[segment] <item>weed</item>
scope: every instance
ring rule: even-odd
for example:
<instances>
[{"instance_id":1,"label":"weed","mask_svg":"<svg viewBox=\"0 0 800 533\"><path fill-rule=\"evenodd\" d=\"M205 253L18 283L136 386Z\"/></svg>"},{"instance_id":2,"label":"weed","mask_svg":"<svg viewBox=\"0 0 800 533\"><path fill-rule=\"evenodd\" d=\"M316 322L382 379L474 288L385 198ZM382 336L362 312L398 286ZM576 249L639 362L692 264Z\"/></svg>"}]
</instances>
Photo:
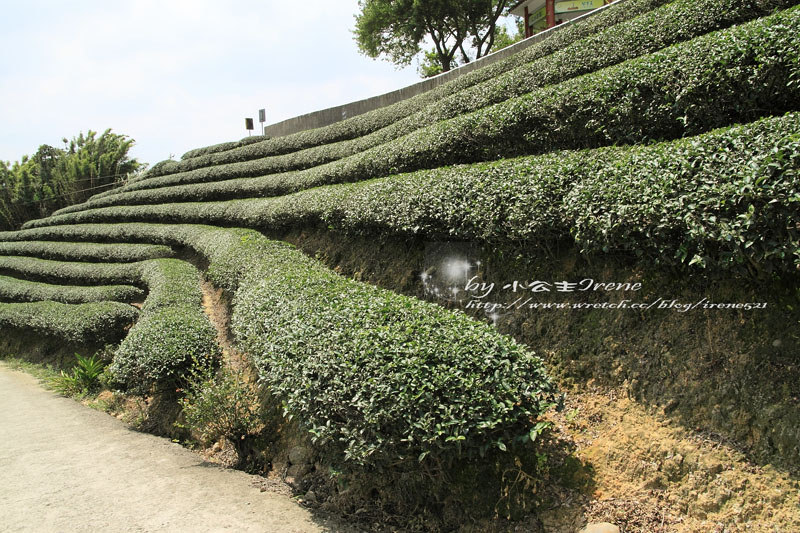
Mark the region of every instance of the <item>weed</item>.
<instances>
[{"instance_id":1,"label":"weed","mask_svg":"<svg viewBox=\"0 0 800 533\"><path fill-rule=\"evenodd\" d=\"M210 365L194 365L186 387L183 391L185 395L180 401L185 419L185 423L176 423L177 427L189 429L200 442L207 445L221 438L227 439L237 451L241 468L254 454L254 445L264 431L270 418L266 405L257 386L249 382L243 372L225 367L216 372Z\"/></svg>"},{"instance_id":2,"label":"weed","mask_svg":"<svg viewBox=\"0 0 800 533\"><path fill-rule=\"evenodd\" d=\"M62 370L60 375L55 377L50 380L50 384L54 390L66 396L75 396L87 394L95 391L99 389L101 384L99 379L105 368L105 365L95 354L88 358L76 353L77 365L73 367L71 373L67 373Z\"/></svg>"}]
</instances>

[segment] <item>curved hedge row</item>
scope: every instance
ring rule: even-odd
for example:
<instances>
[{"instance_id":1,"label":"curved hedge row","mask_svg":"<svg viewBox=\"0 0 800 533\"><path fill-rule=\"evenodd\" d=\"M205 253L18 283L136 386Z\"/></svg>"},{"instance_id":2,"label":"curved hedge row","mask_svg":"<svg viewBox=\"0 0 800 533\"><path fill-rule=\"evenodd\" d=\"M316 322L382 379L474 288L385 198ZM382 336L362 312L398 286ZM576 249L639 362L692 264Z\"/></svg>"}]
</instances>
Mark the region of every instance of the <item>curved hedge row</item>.
<instances>
[{"instance_id":1,"label":"curved hedge row","mask_svg":"<svg viewBox=\"0 0 800 533\"><path fill-rule=\"evenodd\" d=\"M120 384L134 391L144 392L153 386L168 386L178 380L194 361L216 357L220 351L216 341L216 332L202 309L202 294L199 284L200 274L191 264L175 259L158 259L135 263L117 264L62 262L25 257L0 257L0 271L10 271L34 278L60 283L67 281L91 284L115 282L125 282L147 285L148 292L138 321L116 351L111 369Z\"/></svg>"},{"instance_id":2,"label":"curved hedge row","mask_svg":"<svg viewBox=\"0 0 800 533\"><path fill-rule=\"evenodd\" d=\"M368 112L325 127L300 132L288 136L273 138L249 147L254 151L243 156L244 159L283 154L315 146L359 137L368 134L420 110L427 105L483 81L490 80L510 69L553 53L578 40L667 3L670 0L628 0L608 8L601 13L579 24L572 25L512 56L501 61L473 71L422 94L383 108ZM145 178L176 172L180 162L163 161L148 172ZM191 158L215 152L214 146L190 151Z\"/></svg>"},{"instance_id":3,"label":"curved hedge row","mask_svg":"<svg viewBox=\"0 0 800 533\"><path fill-rule=\"evenodd\" d=\"M220 143L200 148L189 150L181 156L181 160L191 159L203 155L225 151L226 151L271 139L269 136L261 135L252 135L241 139L238 141Z\"/></svg>"},{"instance_id":4,"label":"curved hedge row","mask_svg":"<svg viewBox=\"0 0 800 533\"><path fill-rule=\"evenodd\" d=\"M677 0L669 4L576 42L565 48L430 104L419 111L379 130L351 140L325 145L280 156L264 157L255 150L230 152L212 157L198 158L175 165L170 173L187 172L201 168L263 157L257 165L247 165L243 168L232 166L219 171L242 177L247 176L246 172L269 174L309 168L357 154L433 124L526 94L538 88L554 84L625 61L699 35L764 15L772 8L795 4L797 0L767 0L760 6L738 0Z\"/></svg>"},{"instance_id":5,"label":"curved hedge row","mask_svg":"<svg viewBox=\"0 0 800 533\"><path fill-rule=\"evenodd\" d=\"M234 201L112 207L53 217L45 222L51 224L95 223L104 221L201 222L279 230L316 225L344 231L371 234L424 234L431 238L456 238L501 243L572 239L585 250L628 251L654 263L695 264L725 268L753 262L778 270L793 270L798 260L798 235L792 228L792 217L798 212L797 171L800 112L660 144L564 152L484 164L454 166L359 183L318 188L283 197ZM151 191L157 202L161 191Z\"/></svg>"},{"instance_id":6,"label":"curved hedge row","mask_svg":"<svg viewBox=\"0 0 800 533\"><path fill-rule=\"evenodd\" d=\"M133 306L116 302L100 302L77 304L69 304L47 301L28 303L0 303L0 330L4 327L27 330L81 344L99 344L114 343L123 336L125 328L135 321L138 313Z\"/></svg>"},{"instance_id":7,"label":"curved hedge row","mask_svg":"<svg viewBox=\"0 0 800 533\"><path fill-rule=\"evenodd\" d=\"M215 153L245 146L257 142L261 142L270 138L269 136L258 135L254 136L245 137L238 141L226 142L221 143L202 148L191 150L185 153L181 158L181 160L194 158L207 153ZM146 172L133 177L126 182L131 183L153 176L165 174L165 169L169 169L178 162L172 159L169 159L158 162Z\"/></svg>"},{"instance_id":8,"label":"curved hedge row","mask_svg":"<svg viewBox=\"0 0 800 533\"><path fill-rule=\"evenodd\" d=\"M203 296L200 284L201 273L187 261L173 260L148 261L137 266L138 275L147 286L149 291L148 297L141 310L145 313L167 307L177 307L186 306L200 308Z\"/></svg>"},{"instance_id":9,"label":"curved hedge row","mask_svg":"<svg viewBox=\"0 0 800 533\"><path fill-rule=\"evenodd\" d=\"M18 242L14 243L0 242L0 255L17 255L38 257L48 259L74 261L107 262L130 262L174 256L174 252L170 247L157 245L143 244L123 244L75 243L47 241L39 242Z\"/></svg>"},{"instance_id":10,"label":"curved hedge row","mask_svg":"<svg viewBox=\"0 0 800 533\"><path fill-rule=\"evenodd\" d=\"M149 289L149 294L143 305L140 318L116 351L110 369L117 380L131 390L145 392L152 386L171 386L196 362L215 358L220 354L216 339L216 331L203 311L199 271L188 262L171 259L143 262L137 266L137 273Z\"/></svg>"},{"instance_id":11,"label":"curved hedge row","mask_svg":"<svg viewBox=\"0 0 800 533\"><path fill-rule=\"evenodd\" d=\"M403 458L415 460L429 454L440 459L458 452L473 457L492 447L504 448L530 440L531 423L556 402L555 388L548 379L541 361L511 339L499 335L492 327L432 304L352 281L322 268L292 248L269 245L269 259L250 272L235 300L231 327L244 350L252 357L264 382L285 402L287 411L307 425L317 441L331 446L348 461L373 465Z\"/></svg>"},{"instance_id":12,"label":"curved hedge row","mask_svg":"<svg viewBox=\"0 0 800 533\"><path fill-rule=\"evenodd\" d=\"M138 263L127 263L113 264L78 262L66 262L19 256L0 256L0 272L4 272L23 275L27 278L54 284L84 284L88 285L118 283L140 285L141 281L137 273Z\"/></svg>"},{"instance_id":13,"label":"curved hedge row","mask_svg":"<svg viewBox=\"0 0 800 533\"><path fill-rule=\"evenodd\" d=\"M510 339L499 334L488 325L438 306L340 277L287 244L269 241L255 231L214 229L194 239L194 248L211 259L207 276L219 286L236 289L231 326L237 339L257 364L261 376L286 403L288 412L302 421L317 438L337 448L349 461L373 464L402 457L416 457L426 449L436 456L460 452L471 454L494 445L501 448L526 439L535 420L556 400L555 387L545 375L541 361Z\"/></svg>"},{"instance_id":14,"label":"curved hedge row","mask_svg":"<svg viewBox=\"0 0 800 533\"><path fill-rule=\"evenodd\" d=\"M53 301L72 304L106 301L131 302L143 299L145 294L141 289L127 285L112 285L87 287L81 286L55 285L18 279L6 276L0 276L0 300L16 302Z\"/></svg>"},{"instance_id":15,"label":"curved hedge row","mask_svg":"<svg viewBox=\"0 0 800 533\"><path fill-rule=\"evenodd\" d=\"M121 223L123 224L86 224L43 227L10 231L0 231L0 242L20 242L40 240L61 240L73 242L91 242L101 240L114 241L120 243L139 243L144 241L171 246L186 246L188 241L186 226L174 226L158 224ZM6 258L0 257L0 261L5 261L14 258ZM191 236L196 232L189 232Z\"/></svg>"},{"instance_id":16,"label":"curved hedge row","mask_svg":"<svg viewBox=\"0 0 800 533\"><path fill-rule=\"evenodd\" d=\"M262 194L278 195L326 184L355 181L407 171L473 161L483 161L529 153L541 153L563 148L586 148L618 143L636 143L659 138L674 138L698 133L736 121L757 119L767 109L780 112L797 108L800 101L800 58L795 50L800 50L800 9L794 8L747 24L709 34L681 44L503 102L476 112L445 121L345 159L303 171L266 177L261 185ZM222 166L157 178L131 185L128 190L152 188L184 182L212 181L220 178L226 167ZM258 167L259 160L237 165ZM24 227L34 227L42 222L33 220Z\"/></svg>"},{"instance_id":17,"label":"curved hedge row","mask_svg":"<svg viewBox=\"0 0 800 533\"><path fill-rule=\"evenodd\" d=\"M536 418L557 400L554 386L545 375L540 360L510 339L497 333L491 326L437 306L339 277L287 244L267 240L255 231L196 226L142 224L48 228L1 233L2 240L19 240L39 234L94 238L101 233L108 238L189 246L209 260L208 277L218 286L234 292L233 331L259 365L261 374L286 402L290 414L299 416L319 438L340 449L350 461L372 464L401 457L416 459L425 449L434 454L479 453L489 447L505 448L529 438ZM137 346L140 338L132 332L125 341Z\"/></svg>"},{"instance_id":18,"label":"curved hedge row","mask_svg":"<svg viewBox=\"0 0 800 533\"><path fill-rule=\"evenodd\" d=\"M185 306L172 306L153 310L142 314L140 319L125 338L115 353L110 369L117 381L131 391L145 393L152 387L171 387L182 379L186 371L195 363L213 360L219 356L219 348L216 342L216 332L200 308Z\"/></svg>"}]
</instances>

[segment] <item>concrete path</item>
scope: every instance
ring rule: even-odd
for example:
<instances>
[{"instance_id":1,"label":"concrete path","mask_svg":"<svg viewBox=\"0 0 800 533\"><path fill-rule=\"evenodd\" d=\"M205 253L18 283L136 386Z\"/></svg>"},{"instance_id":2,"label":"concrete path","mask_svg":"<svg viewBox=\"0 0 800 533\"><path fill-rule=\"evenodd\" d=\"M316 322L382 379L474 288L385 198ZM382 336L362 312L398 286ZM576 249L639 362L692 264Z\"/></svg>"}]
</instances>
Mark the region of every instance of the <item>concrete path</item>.
<instances>
[{"instance_id":1,"label":"concrete path","mask_svg":"<svg viewBox=\"0 0 800 533\"><path fill-rule=\"evenodd\" d=\"M344 530L314 518L311 513L285 496L260 490L252 485L253 476L207 464L197 455L168 440L130 430L115 418L43 389L34 377L10 369L0 362L0 531L65 532L216 532L220 531L255 532L336 532Z\"/></svg>"}]
</instances>

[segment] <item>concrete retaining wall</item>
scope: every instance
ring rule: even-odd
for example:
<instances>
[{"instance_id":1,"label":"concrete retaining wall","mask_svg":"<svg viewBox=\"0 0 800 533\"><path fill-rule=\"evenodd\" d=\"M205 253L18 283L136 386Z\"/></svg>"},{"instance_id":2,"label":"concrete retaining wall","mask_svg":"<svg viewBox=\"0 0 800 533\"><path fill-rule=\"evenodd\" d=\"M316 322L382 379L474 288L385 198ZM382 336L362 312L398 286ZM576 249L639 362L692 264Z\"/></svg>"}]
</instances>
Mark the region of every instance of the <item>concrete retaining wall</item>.
<instances>
[{"instance_id":1,"label":"concrete retaining wall","mask_svg":"<svg viewBox=\"0 0 800 533\"><path fill-rule=\"evenodd\" d=\"M390 105L423 93L460 76L503 59L547 38L555 32L574 24L578 24L614 4L610 4L540 33L460 67L414 84L388 93L302 115L264 127L264 134L274 138L306 130L322 127L361 114ZM617 0L615 4L625 0Z\"/></svg>"}]
</instances>

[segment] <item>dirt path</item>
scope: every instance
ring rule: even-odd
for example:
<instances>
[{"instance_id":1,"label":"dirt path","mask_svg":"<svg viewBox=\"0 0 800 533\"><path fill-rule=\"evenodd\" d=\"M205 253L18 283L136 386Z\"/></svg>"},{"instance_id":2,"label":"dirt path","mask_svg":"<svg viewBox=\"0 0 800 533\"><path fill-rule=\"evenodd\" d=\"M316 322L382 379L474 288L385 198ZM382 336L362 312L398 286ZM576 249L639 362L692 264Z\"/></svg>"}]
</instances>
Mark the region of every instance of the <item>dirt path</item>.
<instances>
[{"instance_id":1,"label":"dirt path","mask_svg":"<svg viewBox=\"0 0 800 533\"><path fill-rule=\"evenodd\" d=\"M253 484L254 476L204 463L197 455L165 439L129 430L119 421L101 412L89 409L70 399L60 397L42 388L33 376L11 370L0 362L0 531L100 531L133 532L180 531L335 532L350 531L325 522L283 495L260 491Z\"/></svg>"}]
</instances>

